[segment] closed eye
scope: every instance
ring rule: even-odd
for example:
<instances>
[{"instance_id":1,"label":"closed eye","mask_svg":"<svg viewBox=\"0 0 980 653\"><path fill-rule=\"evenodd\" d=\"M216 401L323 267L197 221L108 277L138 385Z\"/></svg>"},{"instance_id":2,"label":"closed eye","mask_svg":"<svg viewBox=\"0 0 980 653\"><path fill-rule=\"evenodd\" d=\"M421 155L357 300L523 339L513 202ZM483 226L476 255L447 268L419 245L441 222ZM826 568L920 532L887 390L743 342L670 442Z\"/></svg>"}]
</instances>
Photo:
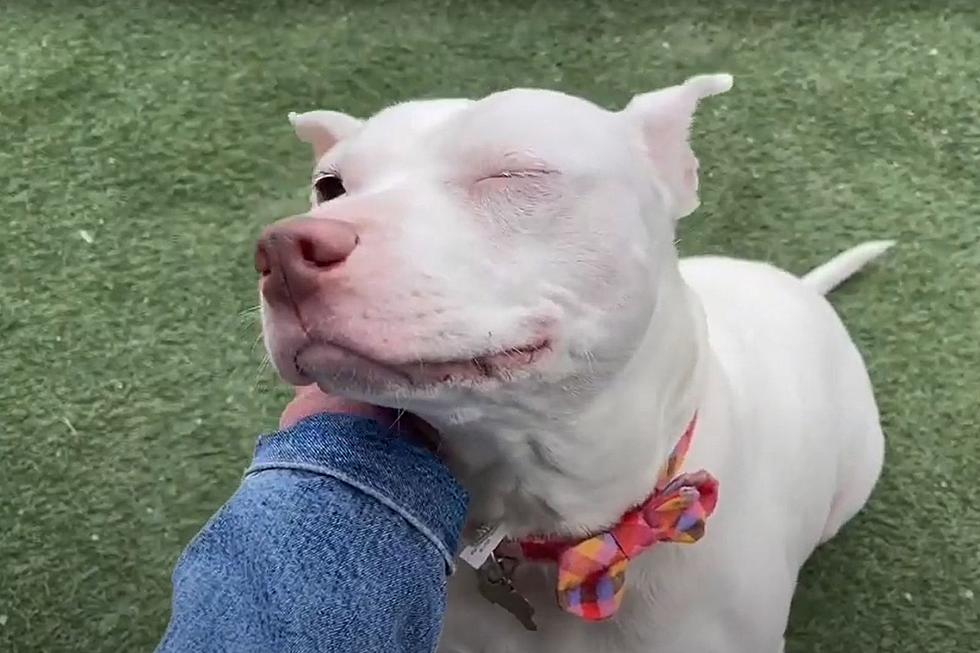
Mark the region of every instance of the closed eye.
<instances>
[{"instance_id":1,"label":"closed eye","mask_svg":"<svg viewBox=\"0 0 980 653\"><path fill-rule=\"evenodd\" d=\"M537 178L546 176L559 174L557 170L542 168L527 168L525 169L511 169L503 170L493 174L480 178L478 181L493 179L514 179Z\"/></svg>"}]
</instances>

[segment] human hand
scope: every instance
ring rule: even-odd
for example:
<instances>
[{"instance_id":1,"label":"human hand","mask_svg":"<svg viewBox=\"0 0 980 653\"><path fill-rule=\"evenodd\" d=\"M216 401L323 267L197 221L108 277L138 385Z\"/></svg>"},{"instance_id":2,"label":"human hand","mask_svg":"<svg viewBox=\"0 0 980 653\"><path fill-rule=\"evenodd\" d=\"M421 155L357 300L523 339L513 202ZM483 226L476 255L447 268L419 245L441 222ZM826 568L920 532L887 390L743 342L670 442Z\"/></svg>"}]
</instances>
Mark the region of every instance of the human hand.
<instances>
[{"instance_id":1,"label":"human hand","mask_svg":"<svg viewBox=\"0 0 980 653\"><path fill-rule=\"evenodd\" d=\"M397 411L390 409L327 394L314 384L295 388L295 395L282 412L279 425L281 429L289 428L307 417L320 413L338 413L365 417L377 421L384 427L391 427L397 419Z\"/></svg>"},{"instance_id":2,"label":"human hand","mask_svg":"<svg viewBox=\"0 0 980 653\"><path fill-rule=\"evenodd\" d=\"M398 428L398 433L426 449L438 454L441 450L439 433L432 426L414 415L393 409L373 405L327 394L315 385L296 387L294 397L285 408L280 418L280 429L289 428L307 417L321 413L335 413L359 416L374 420L387 429Z\"/></svg>"},{"instance_id":3,"label":"human hand","mask_svg":"<svg viewBox=\"0 0 980 653\"><path fill-rule=\"evenodd\" d=\"M329 395L314 384L296 388L296 394L283 411L279 419L279 429L287 429L307 417L321 413L337 413L373 419L387 429L398 428L399 433L424 448L437 454L441 451L439 433L431 425L410 413Z\"/></svg>"}]
</instances>

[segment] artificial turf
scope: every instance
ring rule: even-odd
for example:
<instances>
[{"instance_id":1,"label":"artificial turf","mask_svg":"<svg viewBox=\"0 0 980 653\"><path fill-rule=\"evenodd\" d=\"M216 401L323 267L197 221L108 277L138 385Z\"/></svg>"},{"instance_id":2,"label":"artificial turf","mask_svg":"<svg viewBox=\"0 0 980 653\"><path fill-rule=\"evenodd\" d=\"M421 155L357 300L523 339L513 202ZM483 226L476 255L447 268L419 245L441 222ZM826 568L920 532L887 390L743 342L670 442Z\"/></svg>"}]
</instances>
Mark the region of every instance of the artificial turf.
<instances>
[{"instance_id":1,"label":"artificial turf","mask_svg":"<svg viewBox=\"0 0 980 653\"><path fill-rule=\"evenodd\" d=\"M980 650L980 436L976 414L980 397L980 125L980 13L975 2L588 2L584 0L443 2L54 2L7 0L0 9L0 586L0 652L135 651L152 649L168 617L169 573L182 547L237 484L257 433L272 427L286 395L261 364L250 307L256 303L250 250L259 226L303 205L309 150L295 141L285 117L289 110L332 107L363 115L394 101L421 96L476 96L517 84L561 88L618 108L632 93L663 86L700 72L731 71L737 78L734 92L705 103L694 133L703 168L703 208L683 223L681 250L765 258L798 272L865 238L896 238L900 244L886 259L833 296L871 366L888 435L887 471L868 510L813 560L803 573L787 638L789 651L966 652Z\"/></svg>"}]
</instances>

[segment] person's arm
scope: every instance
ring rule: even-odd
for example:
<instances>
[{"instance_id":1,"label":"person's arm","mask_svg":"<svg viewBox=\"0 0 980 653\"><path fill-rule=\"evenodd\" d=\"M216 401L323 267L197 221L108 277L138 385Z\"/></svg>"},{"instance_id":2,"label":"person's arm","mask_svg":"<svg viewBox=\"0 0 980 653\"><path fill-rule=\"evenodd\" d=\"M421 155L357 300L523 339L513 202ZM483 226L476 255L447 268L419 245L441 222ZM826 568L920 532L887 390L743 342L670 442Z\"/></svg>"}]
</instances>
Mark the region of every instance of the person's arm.
<instances>
[{"instance_id":1,"label":"person's arm","mask_svg":"<svg viewBox=\"0 0 980 653\"><path fill-rule=\"evenodd\" d=\"M159 653L234 652L434 652L442 624L446 587L466 509L466 494L436 457L373 420L352 415L318 414L274 435L260 438L252 464L237 492L188 546L174 571L172 619L158 649Z\"/></svg>"}]
</instances>

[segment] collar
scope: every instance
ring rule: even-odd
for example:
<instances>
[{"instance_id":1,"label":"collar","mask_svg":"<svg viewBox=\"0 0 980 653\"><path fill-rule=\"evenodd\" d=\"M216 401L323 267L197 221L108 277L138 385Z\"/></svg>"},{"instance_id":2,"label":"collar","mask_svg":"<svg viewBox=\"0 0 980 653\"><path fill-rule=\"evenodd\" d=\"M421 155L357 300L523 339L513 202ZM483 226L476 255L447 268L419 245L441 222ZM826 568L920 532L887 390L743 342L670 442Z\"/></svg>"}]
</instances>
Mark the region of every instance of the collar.
<instances>
[{"instance_id":1,"label":"collar","mask_svg":"<svg viewBox=\"0 0 980 653\"><path fill-rule=\"evenodd\" d=\"M625 574L630 561L661 542L695 543L703 536L706 521L717 505L718 481L704 470L681 474L680 470L688 454L697 419L695 415L661 469L654 491L642 504L628 512L611 529L578 540L529 539L518 542L524 557L533 561L550 561L558 564L557 601L562 609L587 621L601 621L612 617L621 605L625 588Z\"/></svg>"}]
</instances>

